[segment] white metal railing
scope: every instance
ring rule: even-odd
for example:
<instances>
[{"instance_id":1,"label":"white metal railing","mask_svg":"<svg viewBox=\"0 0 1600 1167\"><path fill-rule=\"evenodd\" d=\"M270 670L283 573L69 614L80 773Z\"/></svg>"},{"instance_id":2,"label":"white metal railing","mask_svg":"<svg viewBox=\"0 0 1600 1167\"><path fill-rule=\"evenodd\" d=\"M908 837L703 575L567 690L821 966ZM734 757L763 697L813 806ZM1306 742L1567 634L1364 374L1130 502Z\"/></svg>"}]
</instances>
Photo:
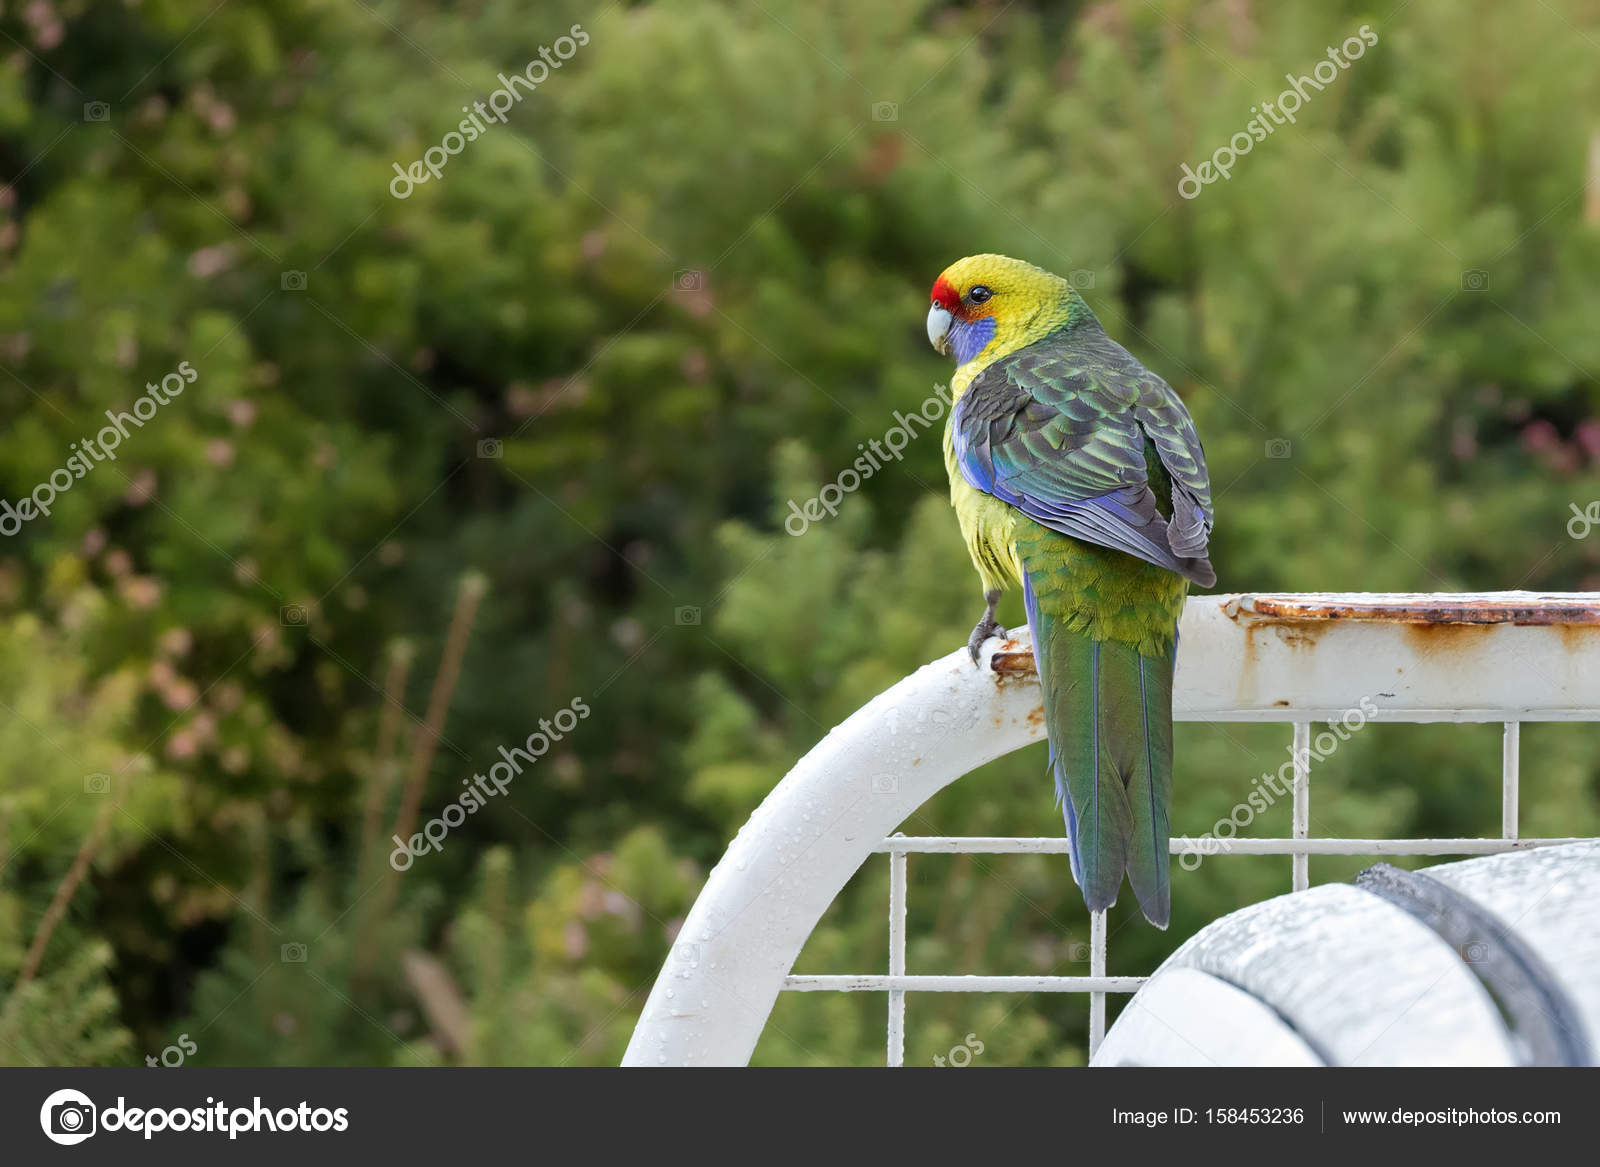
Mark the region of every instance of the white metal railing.
<instances>
[{"instance_id":1,"label":"white metal railing","mask_svg":"<svg viewBox=\"0 0 1600 1167\"><path fill-rule=\"evenodd\" d=\"M1292 837L1170 840L1172 854L1289 855L1291 890L1309 886L1309 855L1481 855L1578 840L1518 837L1520 723L1524 721L1600 721L1600 596L1494 593L1217 596L1192 598L1184 615L1174 702L1176 721L1286 721L1293 725ZM985 651L981 673L958 651L903 681L837 728L780 783L729 848L685 923L675 955L664 968L634 1034L624 1064L681 1063L746 1061L778 991L883 991L888 993L887 1056L890 1066L903 1065L907 992L1086 993L1089 999L1091 1056L1105 1034L1106 993L1136 993L1146 977L1107 977L1105 913L1091 914L1088 976L928 976L906 971L907 868L909 854L1066 853L1065 838L915 837L871 831L877 821L893 827L939 788L980 764L1040 736L1036 677L1026 635ZM1352 839L1309 837L1312 723L1334 720L1375 691L1382 722L1502 722L1502 828L1500 838ZM871 852L890 855L889 974L788 975L801 944L836 892ZM848 781L865 778L879 794L899 795L915 774L918 779L904 797L874 800ZM986 748L970 741L970 730L992 716L995 729ZM675 1003L679 986L700 1005Z\"/></svg>"},{"instance_id":2,"label":"white metal railing","mask_svg":"<svg viewBox=\"0 0 1600 1167\"><path fill-rule=\"evenodd\" d=\"M1069 847L1065 837L974 837L892 835L874 848L891 856L890 943L890 975L789 975L783 986L788 991L889 991L888 1065L904 1065L904 993L909 992L1081 992L1090 994L1090 1054L1096 1051L1105 1032L1105 994L1136 992L1148 978L1140 976L1106 977L1107 942L1104 911L1091 914L1090 976L905 976L907 854L914 853L947 854L1067 854ZM1288 855L1292 857L1291 890L1300 891L1309 887L1309 855L1386 856L1477 856L1583 841L1581 837L1524 839L1517 837L1519 721L1504 724L1502 759L1502 837L1496 838L1400 839L1308 838L1310 722L1294 722L1293 837L1232 838L1223 848L1203 840L1179 836L1170 840L1171 855Z\"/></svg>"}]
</instances>

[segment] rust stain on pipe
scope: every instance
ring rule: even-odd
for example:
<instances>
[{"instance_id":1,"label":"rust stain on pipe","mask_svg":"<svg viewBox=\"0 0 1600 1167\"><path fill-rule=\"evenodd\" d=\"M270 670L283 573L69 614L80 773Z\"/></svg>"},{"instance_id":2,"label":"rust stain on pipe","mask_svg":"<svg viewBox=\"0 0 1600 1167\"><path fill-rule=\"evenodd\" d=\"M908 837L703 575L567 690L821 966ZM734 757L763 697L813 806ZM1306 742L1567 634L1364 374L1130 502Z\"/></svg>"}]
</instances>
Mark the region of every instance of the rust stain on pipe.
<instances>
[{"instance_id":1,"label":"rust stain on pipe","mask_svg":"<svg viewBox=\"0 0 1600 1167\"><path fill-rule=\"evenodd\" d=\"M991 659L991 668L1001 683L1013 680L1036 677L1036 663L1031 649L1022 650L1015 639L1007 638L1003 646L994 653Z\"/></svg>"},{"instance_id":2,"label":"rust stain on pipe","mask_svg":"<svg viewBox=\"0 0 1600 1167\"><path fill-rule=\"evenodd\" d=\"M1308 593L1246 594L1227 598L1221 605L1224 615L1245 628L1241 667L1241 692L1254 693L1258 656L1269 642L1257 642L1257 635L1269 636L1293 650L1311 649L1327 629L1345 623L1373 623L1400 626L1419 653L1472 652L1481 646L1497 626L1550 627L1560 635L1565 652L1600 652L1600 594L1549 595L1514 592L1473 594L1343 595ZM990 659L998 684L1029 681L1037 676L1034 655L1009 639Z\"/></svg>"},{"instance_id":3,"label":"rust stain on pipe","mask_svg":"<svg viewBox=\"0 0 1600 1167\"><path fill-rule=\"evenodd\" d=\"M1426 627L1508 624L1524 626L1600 626L1600 596L1545 596L1512 593L1457 596L1406 596L1365 598L1283 594L1247 595L1228 601L1223 610L1233 620L1243 617L1262 622L1320 624L1335 621L1379 622Z\"/></svg>"}]
</instances>

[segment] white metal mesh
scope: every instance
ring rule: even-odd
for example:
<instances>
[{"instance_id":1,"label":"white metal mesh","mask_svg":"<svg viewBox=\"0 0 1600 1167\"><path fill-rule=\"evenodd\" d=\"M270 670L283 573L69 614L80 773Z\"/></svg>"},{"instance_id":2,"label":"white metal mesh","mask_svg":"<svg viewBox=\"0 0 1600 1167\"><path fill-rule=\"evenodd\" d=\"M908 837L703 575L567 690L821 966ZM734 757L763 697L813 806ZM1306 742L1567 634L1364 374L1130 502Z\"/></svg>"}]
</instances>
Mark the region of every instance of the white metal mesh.
<instances>
[{"instance_id":1,"label":"white metal mesh","mask_svg":"<svg viewBox=\"0 0 1600 1167\"><path fill-rule=\"evenodd\" d=\"M1091 913L1089 976L923 976L906 974L907 856L912 853L969 854L1068 853L1065 837L970 837L897 835L885 838L875 850L890 854L889 974L790 975L783 984L786 991L888 991L887 1064L903 1066L906 992L1087 993L1089 1000L1091 1058L1105 1035L1106 993L1135 993L1147 977L1106 977L1107 940L1105 912ZM1581 841L1576 838L1520 839L1518 833L1520 722L1505 721L1502 754L1502 834L1500 838L1405 839L1382 838L1309 838L1311 721L1293 721L1294 772L1291 837L1232 838L1225 849L1232 855L1291 855L1291 890L1308 888L1310 855L1389 856L1471 856ZM1217 854L1217 845L1186 836L1171 839L1171 854ZM1392 724L1415 720L1402 715L1384 718Z\"/></svg>"}]
</instances>

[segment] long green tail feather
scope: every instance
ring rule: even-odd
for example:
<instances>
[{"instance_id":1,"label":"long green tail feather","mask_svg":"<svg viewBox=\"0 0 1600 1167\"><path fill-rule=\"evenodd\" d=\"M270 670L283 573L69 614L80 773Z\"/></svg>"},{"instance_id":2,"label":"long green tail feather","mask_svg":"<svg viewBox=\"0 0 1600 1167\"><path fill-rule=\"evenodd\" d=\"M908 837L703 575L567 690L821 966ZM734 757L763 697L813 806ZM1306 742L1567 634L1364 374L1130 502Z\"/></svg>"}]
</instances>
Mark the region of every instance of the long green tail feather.
<instances>
[{"instance_id":1,"label":"long green tail feather","mask_svg":"<svg viewBox=\"0 0 1600 1167\"><path fill-rule=\"evenodd\" d=\"M1136 766L1131 776L1128 793L1135 826L1130 839L1127 871L1130 883L1146 917L1157 926L1166 927L1170 911L1170 829L1169 812L1172 794L1172 687L1174 660L1139 656L1140 702L1144 722L1141 735L1145 755L1142 766Z\"/></svg>"},{"instance_id":2,"label":"long green tail feather","mask_svg":"<svg viewBox=\"0 0 1600 1167\"><path fill-rule=\"evenodd\" d=\"M1125 872L1146 918L1164 928L1170 916L1169 856L1172 743L1171 706L1173 659L1171 650L1162 651L1158 638L1141 646L1116 639L1096 639L1068 607L1051 566L1026 558L1025 599L1033 632L1057 793L1064 804L1075 875L1090 910L1103 910L1115 903Z\"/></svg>"}]
</instances>

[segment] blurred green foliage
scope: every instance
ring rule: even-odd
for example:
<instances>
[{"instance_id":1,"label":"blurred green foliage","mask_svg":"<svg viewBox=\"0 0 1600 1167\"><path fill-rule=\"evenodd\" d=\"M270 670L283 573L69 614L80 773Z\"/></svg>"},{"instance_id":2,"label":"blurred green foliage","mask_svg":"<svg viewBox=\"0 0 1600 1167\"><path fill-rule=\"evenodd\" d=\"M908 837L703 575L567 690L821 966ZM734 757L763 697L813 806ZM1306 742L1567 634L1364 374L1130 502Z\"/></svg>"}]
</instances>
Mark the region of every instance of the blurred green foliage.
<instances>
[{"instance_id":1,"label":"blurred green foliage","mask_svg":"<svg viewBox=\"0 0 1600 1167\"><path fill-rule=\"evenodd\" d=\"M136 1062L189 1035L201 1064L614 1063L704 872L772 784L827 728L910 669L964 641L979 598L947 505L937 437L926 437L798 539L782 520L950 374L921 337L925 288L955 257L995 249L1073 274L1110 331L1180 389L1205 437L1219 514L1213 553L1224 590L1600 588L1600 538L1569 538L1570 509L1600 498L1600 194L1594 4L1416 1L1396 7L1117 0L1097 4L663 0L629 4L303 0L12 0L0 7L0 497L17 502L182 360L198 380L0 547L0 1062ZM928 972L1079 972L1088 919L1058 857L915 857L910 864L910 968ZM1375 726L1317 771L1312 830L1325 835L1496 833L1499 760L1490 728ZM1080 1064L1087 1026L1081 998L914 996L907 1061L925 1065L976 1032L983 1064ZM1214 916L1287 887L1288 861L1221 858L1175 876L1171 931L1113 913L1112 972L1142 972ZM1286 727L1179 726L1175 829L1202 833L1285 756ZM1059 834L1041 748L1004 759L940 795L905 825L918 833ZM420 822L575 696L594 711L527 774L399 876L388 871L386 838L409 797ZM1553 725L1524 735L1525 833L1600 834L1595 729ZM779 1003L757 1061L876 1064L883 1054L881 995L791 994ZM1193 202L1175 186L1285 84L1367 22L1380 43ZM390 180L576 22L591 42L403 201ZM871 862L821 922L798 971L884 968L886 864ZM469 631L449 632L468 571L489 582ZM1348 878L1358 862L1314 860L1313 879ZM1286 830L1282 805L1255 829Z\"/></svg>"}]
</instances>

